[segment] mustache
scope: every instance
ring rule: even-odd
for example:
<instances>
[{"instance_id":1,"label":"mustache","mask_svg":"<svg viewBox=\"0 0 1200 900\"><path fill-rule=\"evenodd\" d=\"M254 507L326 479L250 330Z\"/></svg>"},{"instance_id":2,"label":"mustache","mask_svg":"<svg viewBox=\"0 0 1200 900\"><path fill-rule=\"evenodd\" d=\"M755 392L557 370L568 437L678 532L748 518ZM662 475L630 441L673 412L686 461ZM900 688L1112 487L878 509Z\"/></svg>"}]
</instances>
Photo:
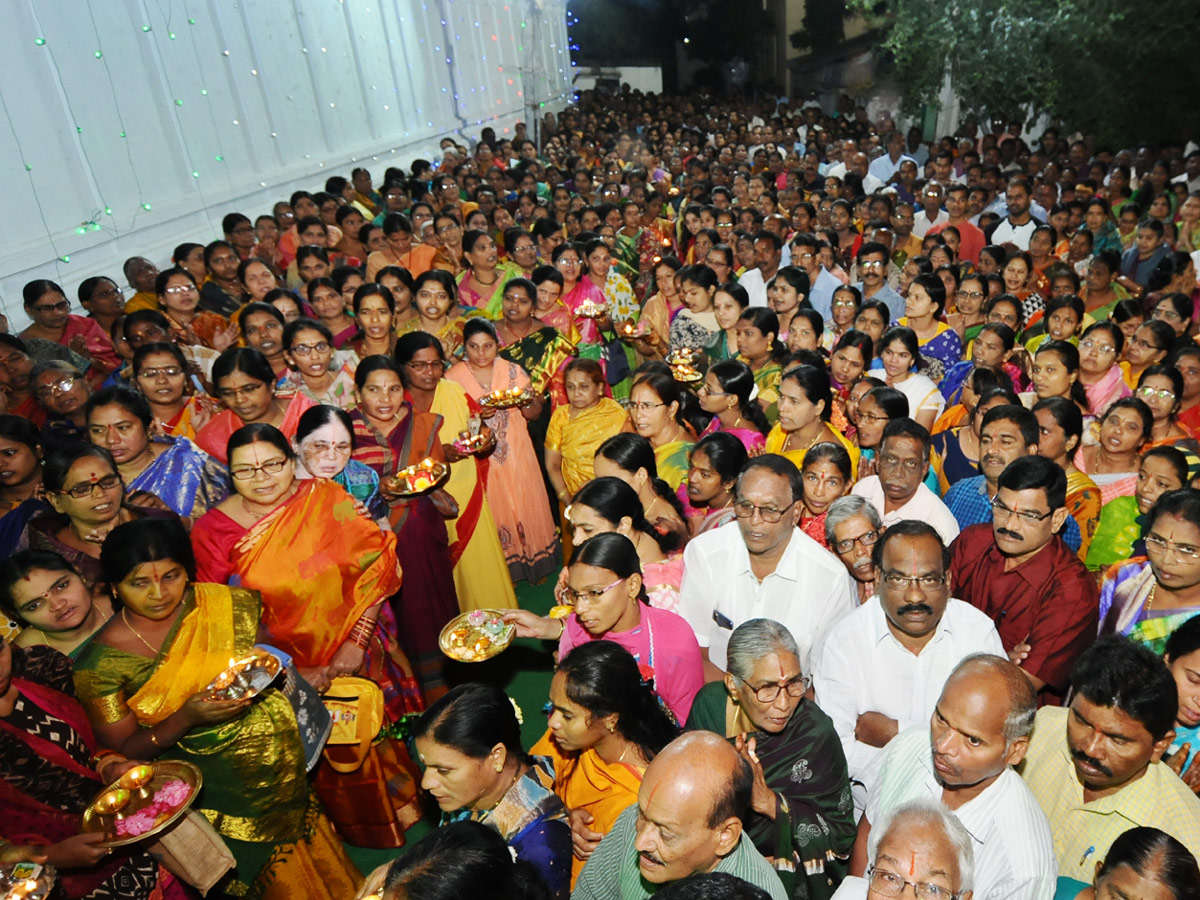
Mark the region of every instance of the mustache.
<instances>
[{"instance_id":1,"label":"mustache","mask_svg":"<svg viewBox=\"0 0 1200 900\"><path fill-rule=\"evenodd\" d=\"M930 605L922 603L915 603L913 604L907 604L901 607L896 610L896 615L903 616L915 612L921 612L927 615L934 615L934 610Z\"/></svg>"},{"instance_id":2,"label":"mustache","mask_svg":"<svg viewBox=\"0 0 1200 900\"><path fill-rule=\"evenodd\" d=\"M640 852L638 856L656 865L663 865L661 860L651 853L647 852Z\"/></svg>"},{"instance_id":3,"label":"mustache","mask_svg":"<svg viewBox=\"0 0 1200 900\"><path fill-rule=\"evenodd\" d=\"M1003 462L1003 459L999 456L995 454L985 454L981 461L985 463L996 463Z\"/></svg>"},{"instance_id":4,"label":"mustache","mask_svg":"<svg viewBox=\"0 0 1200 900\"><path fill-rule=\"evenodd\" d=\"M996 534L1005 536L1017 541L1023 541L1024 539L1021 535L1008 529L1002 528L996 530Z\"/></svg>"},{"instance_id":5,"label":"mustache","mask_svg":"<svg viewBox=\"0 0 1200 900\"><path fill-rule=\"evenodd\" d=\"M1073 758L1090 766L1108 776L1112 777L1112 771L1098 761L1086 755L1082 751L1071 749L1070 752Z\"/></svg>"}]
</instances>

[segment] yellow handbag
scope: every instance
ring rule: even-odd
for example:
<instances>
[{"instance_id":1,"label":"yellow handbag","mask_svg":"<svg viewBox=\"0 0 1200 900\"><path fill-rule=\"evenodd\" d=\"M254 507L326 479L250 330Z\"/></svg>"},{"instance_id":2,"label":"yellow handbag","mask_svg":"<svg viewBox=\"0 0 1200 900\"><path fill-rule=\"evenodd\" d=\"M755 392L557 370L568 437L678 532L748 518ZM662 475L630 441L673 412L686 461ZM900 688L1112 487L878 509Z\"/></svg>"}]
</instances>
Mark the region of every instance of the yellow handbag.
<instances>
[{"instance_id":1,"label":"yellow handbag","mask_svg":"<svg viewBox=\"0 0 1200 900\"><path fill-rule=\"evenodd\" d=\"M329 690L321 697L332 719L332 728L327 742L326 759L334 770L341 773L353 772L361 766L383 725L384 701L383 692L375 682L365 678L350 676L333 678Z\"/></svg>"}]
</instances>

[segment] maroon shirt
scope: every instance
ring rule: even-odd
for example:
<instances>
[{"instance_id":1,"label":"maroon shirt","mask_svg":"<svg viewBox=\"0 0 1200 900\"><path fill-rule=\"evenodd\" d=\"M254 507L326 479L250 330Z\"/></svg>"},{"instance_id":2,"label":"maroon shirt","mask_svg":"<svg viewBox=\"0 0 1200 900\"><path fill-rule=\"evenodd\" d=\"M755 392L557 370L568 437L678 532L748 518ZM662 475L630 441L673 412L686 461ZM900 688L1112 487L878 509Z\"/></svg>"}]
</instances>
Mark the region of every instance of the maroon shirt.
<instances>
[{"instance_id":1,"label":"maroon shirt","mask_svg":"<svg viewBox=\"0 0 1200 900\"><path fill-rule=\"evenodd\" d=\"M994 544L992 522L968 526L952 544L951 568L954 596L972 604L993 619L1006 651L1021 643L1029 643L1031 650L1021 667L1044 682L1055 698L1060 698L1068 687L1070 671L1077 657L1096 640L1098 625L1098 590L1093 578L1075 553L1056 535L1035 556L1010 571L1005 571L1006 558Z\"/></svg>"}]
</instances>

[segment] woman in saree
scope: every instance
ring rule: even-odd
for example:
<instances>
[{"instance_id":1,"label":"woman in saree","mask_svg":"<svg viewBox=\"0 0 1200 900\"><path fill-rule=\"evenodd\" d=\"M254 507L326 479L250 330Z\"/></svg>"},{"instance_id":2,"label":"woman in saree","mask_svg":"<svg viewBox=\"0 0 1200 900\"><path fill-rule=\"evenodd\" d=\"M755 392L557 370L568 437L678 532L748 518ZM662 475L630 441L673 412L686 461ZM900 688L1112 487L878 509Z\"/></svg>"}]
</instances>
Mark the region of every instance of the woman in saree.
<instances>
[{"instance_id":1,"label":"woman in saree","mask_svg":"<svg viewBox=\"0 0 1200 900\"><path fill-rule=\"evenodd\" d=\"M555 247L552 253L552 262L562 279L560 301L580 334L582 343L594 345L601 342L601 323L603 318L611 328L611 322L603 290L584 274L584 245L567 242ZM578 311L585 302L591 307L598 307L603 311L600 316L580 316ZM546 319L540 308L541 302L539 297L539 316Z\"/></svg>"},{"instance_id":2,"label":"woman in saree","mask_svg":"<svg viewBox=\"0 0 1200 900\"><path fill-rule=\"evenodd\" d=\"M96 322L89 317L70 315L71 304L62 288L54 280L36 279L25 284L22 292L25 310L32 323L18 336L23 340L40 339L59 344L82 356L96 373L106 374L120 368L120 360L116 355L110 338Z\"/></svg>"},{"instance_id":3,"label":"woman in saree","mask_svg":"<svg viewBox=\"0 0 1200 900\"><path fill-rule=\"evenodd\" d=\"M752 619L736 627L729 639L728 666L723 682L708 683L698 693L686 726L687 730L709 730L726 737L754 769L755 781L750 812L744 823L746 834L773 864L791 897L827 900L846 872L846 861L856 833L847 763L831 719L805 694L812 677L802 672L796 641L784 626L768 619Z\"/></svg>"},{"instance_id":4,"label":"woman in saree","mask_svg":"<svg viewBox=\"0 0 1200 900\"><path fill-rule=\"evenodd\" d=\"M713 300L718 284L716 274L704 264L685 266L676 273L685 307L672 318L669 335L669 353L701 353L717 341L722 331L716 319Z\"/></svg>"},{"instance_id":5,"label":"woman in saree","mask_svg":"<svg viewBox=\"0 0 1200 900\"><path fill-rule=\"evenodd\" d=\"M1067 476L1066 504L1068 511L1078 524L1081 538L1079 553L1080 559L1086 559L1091 541L1096 533L1101 518L1102 496L1100 489L1092 479L1076 467L1072 460L1082 438L1083 418L1077 406L1065 398L1055 397L1040 401L1033 408L1039 429L1038 455L1051 459L1063 469Z\"/></svg>"},{"instance_id":6,"label":"woman in saree","mask_svg":"<svg viewBox=\"0 0 1200 900\"><path fill-rule=\"evenodd\" d=\"M626 534L601 531L580 544L558 587L558 599L573 608L565 618L555 619L520 609L504 613L505 620L516 625L518 636L557 642L557 656L562 661L577 647L593 642L613 642L626 650L638 664L648 682L653 677L653 689L678 722L686 720L694 696L703 683L702 664L694 633L678 614L650 604L637 551Z\"/></svg>"},{"instance_id":7,"label":"woman in saree","mask_svg":"<svg viewBox=\"0 0 1200 900\"><path fill-rule=\"evenodd\" d=\"M1141 457L1136 488L1132 496L1115 498L1103 506L1096 531L1089 548L1086 560L1088 568L1101 573L1111 565L1138 556L1146 556L1146 550L1143 540L1145 519L1161 495L1189 486L1189 472L1188 459L1179 449L1172 447L1160 447L1145 452Z\"/></svg>"},{"instance_id":8,"label":"woman in saree","mask_svg":"<svg viewBox=\"0 0 1200 900\"><path fill-rule=\"evenodd\" d=\"M353 352L340 352L335 350L332 334L324 324L312 319L302 317L288 323L283 332L283 343L290 368L287 375L277 383L277 390L286 393L301 393L317 404L326 404L348 410L354 407L354 371L358 360Z\"/></svg>"},{"instance_id":9,"label":"woman in saree","mask_svg":"<svg viewBox=\"0 0 1200 900\"><path fill-rule=\"evenodd\" d=\"M778 417L778 390L783 368L779 361L787 350L778 340L779 324L777 316L769 310L759 307L747 307L739 316L736 328L737 343L739 350L737 359L748 365L753 374L758 393L756 400L771 423Z\"/></svg>"},{"instance_id":10,"label":"woman in saree","mask_svg":"<svg viewBox=\"0 0 1200 900\"><path fill-rule=\"evenodd\" d=\"M663 246L660 242L655 248L653 235L642 227L641 223L643 211L643 205L637 200L624 200L620 206L621 226L615 231L615 257L619 274L634 286L635 292L639 297L644 296L647 285L642 281L642 262L648 253L656 249L661 252Z\"/></svg>"},{"instance_id":11,"label":"woman in saree","mask_svg":"<svg viewBox=\"0 0 1200 900\"><path fill-rule=\"evenodd\" d=\"M830 420L832 425L849 438L853 426L849 417L849 398L852 387L868 369L874 354L872 339L866 334L851 328L841 336L833 347L829 361L832 407Z\"/></svg>"},{"instance_id":12,"label":"woman in saree","mask_svg":"<svg viewBox=\"0 0 1200 900\"><path fill-rule=\"evenodd\" d=\"M561 271L553 265L541 265L534 270L530 277L536 289L536 303L534 313L540 321L577 341L580 335L572 313L562 300L564 289L564 280Z\"/></svg>"},{"instance_id":13,"label":"woman in saree","mask_svg":"<svg viewBox=\"0 0 1200 900\"><path fill-rule=\"evenodd\" d=\"M139 518L176 519L175 513L145 506L133 506L114 460L106 449L88 443L50 451L43 462L43 490L53 511L32 518L27 527L21 547L57 552L74 565L91 587L101 580L100 561L101 548L108 534L119 525Z\"/></svg>"},{"instance_id":14,"label":"woman in saree","mask_svg":"<svg viewBox=\"0 0 1200 900\"><path fill-rule=\"evenodd\" d=\"M199 766L205 781L193 809L208 819L235 857L236 869L220 884L226 892L272 898L298 896L340 898L355 890L362 877L348 858L308 785L299 727L290 702L278 689L269 688L255 699L212 699L206 686L234 660L249 653L258 641L263 606L256 591L196 581L196 562L182 526L135 521L114 530L101 558L104 574L122 608L83 650L75 666L75 688L99 743L135 760L176 759Z\"/></svg>"},{"instance_id":15,"label":"woman in saree","mask_svg":"<svg viewBox=\"0 0 1200 900\"><path fill-rule=\"evenodd\" d=\"M512 580L541 581L556 569L560 548L547 497L541 494L543 482L537 457L527 424L540 416L544 403L542 395L535 393L529 402L515 409L483 408L482 415L495 435L496 447L490 457L486 497L499 531L500 540ZM492 392L531 388L530 378L516 363L496 359L499 343L495 328L485 319L479 318L468 322L463 330L465 359L451 366L445 377L461 386L468 397L477 402Z\"/></svg>"},{"instance_id":16,"label":"woman in saree","mask_svg":"<svg viewBox=\"0 0 1200 900\"><path fill-rule=\"evenodd\" d=\"M195 519L229 495L230 488L228 473L225 467L183 436L152 439L150 429L152 420L150 408L144 397L129 388L117 386L103 389L89 398L86 415L90 443L108 450L116 463L122 480L131 496L143 491L155 497L180 516Z\"/></svg>"},{"instance_id":17,"label":"woman in saree","mask_svg":"<svg viewBox=\"0 0 1200 900\"><path fill-rule=\"evenodd\" d=\"M306 296L316 318L331 334L331 343L335 349L340 349L358 334L358 322L346 311L344 295L333 278L320 277L310 280L306 286ZM342 280L344 284L349 285L349 275ZM349 291L352 298L357 287ZM361 277L354 273L354 277L358 278L361 286Z\"/></svg>"},{"instance_id":18,"label":"woman in saree","mask_svg":"<svg viewBox=\"0 0 1200 900\"><path fill-rule=\"evenodd\" d=\"M1099 634L1123 634L1161 654L1170 635L1184 622L1200 613L1200 493L1186 488L1161 495L1145 515L1144 536L1146 554L1116 563L1109 568L1100 582Z\"/></svg>"},{"instance_id":19,"label":"woman in saree","mask_svg":"<svg viewBox=\"0 0 1200 900\"><path fill-rule=\"evenodd\" d=\"M396 342L395 298L393 292L384 285L369 283L360 286L355 292L353 299L353 310L360 332L347 345L361 360L373 355L391 355Z\"/></svg>"},{"instance_id":20,"label":"woman in saree","mask_svg":"<svg viewBox=\"0 0 1200 900\"><path fill-rule=\"evenodd\" d=\"M853 484L850 455L844 446L830 442L820 442L806 453L800 470L802 483L800 529L820 545L828 550L825 531L826 516L830 506L835 500L847 493Z\"/></svg>"},{"instance_id":21,"label":"woman in saree","mask_svg":"<svg viewBox=\"0 0 1200 900\"><path fill-rule=\"evenodd\" d=\"M43 497L42 443L39 429L24 417L0 414L0 558L5 558L15 551L31 518L53 511ZM5 635L4 623L0 620L0 637Z\"/></svg>"},{"instance_id":22,"label":"woman in saree","mask_svg":"<svg viewBox=\"0 0 1200 900\"><path fill-rule=\"evenodd\" d=\"M779 454L791 460L798 468L802 467L807 451L820 442L834 442L844 447L850 456L853 471L857 470L859 449L829 423L832 401L828 371L811 366L797 366L784 373L779 385L779 420L766 438L766 452Z\"/></svg>"},{"instance_id":23,"label":"woman in saree","mask_svg":"<svg viewBox=\"0 0 1200 900\"><path fill-rule=\"evenodd\" d=\"M447 521L454 580L459 604L463 611L480 608L511 608L517 604L498 530L486 496L486 488L490 465L488 453L496 444L491 429L481 424L478 431L488 436L488 442L474 453L459 452L453 445L462 434L471 432L472 420L482 423L482 408L455 382L442 378L447 367L442 345L433 335L418 331L398 338L394 359L401 371L407 401L415 412L430 413L440 417L437 436L445 459L451 466L451 476L443 487L457 506L457 513ZM438 279L437 271L431 271L421 278Z\"/></svg>"},{"instance_id":24,"label":"woman in saree","mask_svg":"<svg viewBox=\"0 0 1200 900\"><path fill-rule=\"evenodd\" d=\"M21 861L52 865L58 870L55 896L93 900L184 900L192 896L138 844L115 850L106 846L103 833L79 833L80 818L102 788L136 764L113 752L99 751L93 731L75 696L70 659L48 646L18 647L0 638L0 865L7 867Z\"/></svg>"},{"instance_id":25,"label":"woman in saree","mask_svg":"<svg viewBox=\"0 0 1200 900\"><path fill-rule=\"evenodd\" d=\"M648 440L654 451L658 474L674 492L685 480L688 466L688 454L695 442L695 436L682 414L683 396L675 379L669 375L655 372L638 375L631 392L629 405L630 421L635 432Z\"/></svg>"},{"instance_id":26,"label":"woman in saree","mask_svg":"<svg viewBox=\"0 0 1200 900\"><path fill-rule=\"evenodd\" d=\"M238 267L237 277L245 289L246 295L246 305L264 302L267 295L273 290L279 287L279 279L265 260L254 257L242 260Z\"/></svg>"},{"instance_id":27,"label":"woman in saree","mask_svg":"<svg viewBox=\"0 0 1200 900\"><path fill-rule=\"evenodd\" d=\"M0 612L24 629L12 641L16 647L48 646L73 659L77 657L92 635L112 617L114 610L109 598L99 593L94 594L77 570L59 554L40 550L22 550L0 563Z\"/></svg>"},{"instance_id":28,"label":"woman in saree","mask_svg":"<svg viewBox=\"0 0 1200 900\"><path fill-rule=\"evenodd\" d=\"M232 581L263 593L262 639L290 654L306 681L324 693L334 678L359 672L379 684L384 694L385 724L422 707L409 664L397 645L397 626L384 601L400 588L401 578L396 562L395 535L384 532L357 508L345 489L329 480L295 478L295 454L288 440L271 425L257 424L242 427L229 439L230 471L236 493L201 518L192 529L199 578L222 585ZM420 817L410 761L401 743L388 738L373 745L359 768L343 773L325 765L316 772L316 787L340 834L356 846L397 847L404 843L403 831ZM345 748L326 749L331 761L346 763Z\"/></svg>"},{"instance_id":29,"label":"woman in saree","mask_svg":"<svg viewBox=\"0 0 1200 900\"><path fill-rule=\"evenodd\" d=\"M659 475L656 457L650 441L641 435L624 432L608 437L597 449L593 463L594 477L617 477L636 491L646 519L662 534L674 534L684 543L689 537L685 507L679 498L687 473L678 487L674 488Z\"/></svg>"},{"instance_id":30,"label":"woman in saree","mask_svg":"<svg viewBox=\"0 0 1200 900\"><path fill-rule=\"evenodd\" d=\"M1100 416L1114 400L1130 396L1131 390L1126 384L1118 361L1121 357L1125 342L1124 335L1119 327L1109 322L1098 322L1084 331L1078 346L1080 361L1079 380L1085 389L1090 413L1094 416Z\"/></svg>"},{"instance_id":31,"label":"woman in saree","mask_svg":"<svg viewBox=\"0 0 1200 900\"><path fill-rule=\"evenodd\" d=\"M574 497L566 512L567 525L571 529L573 543L576 547L594 534L612 532L623 534L633 543L638 555L646 593L652 606L674 612L678 610L683 568L682 544L685 538L674 532L664 533L647 520L636 492L622 478L598 477L584 486ZM564 569L559 578L559 590L566 582L568 572Z\"/></svg>"},{"instance_id":32,"label":"woman in saree","mask_svg":"<svg viewBox=\"0 0 1200 900\"><path fill-rule=\"evenodd\" d=\"M531 758L522 750L521 731L515 704L496 686L472 682L455 688L431 705L413 727L414 743L424 770L421 786L433 796L442 812L442 824L471 819L497 831L518 860L531 864L556 900L567 900L570 889L572 837L564 806L553 790L553 776L547 762Z\"/></svg>"},{"instance_id":33,"label":"woman in saree","mask_svg":"<svg viewBox=\"0 0 1200 900\"><path fill-rule=\"evenodd\" d=\"M397 496L387 482L398 470L426 459L445 461L439 432L443 419L437 414L416 411L405 399L400 365L385 355L364 358L356 372L357 409L349 415L353 431L353 461L368 466L377 477L391 529L397 535L396 552L404 577L399 591L389 600L397 622L401 624L400 642L413 661L427 695L444 689L442 671L444 660L437 641L441 629L459 610L445 518L458 515L457 503L442 488L408 497Z\"/></svg>"},{"instance_id":34,"label":"woman in saree","mask_svg":"<svg viewBox=\"0 0 1200 900\"><path fill-rule=\"evenodd\" d=\"M1178 413L1184 388L1184 378L1177 368L1165 365L1156 364L1146 368L1141 374L1134 395L1146 403L1153 415L1153 423L1151 435L1143 451L1161 446L1171 446L1183 442L1185 448L1195 451L1197 437L1194 431L1178 420Z\"/></svg>"},{"instance_id":35,"label":"woman in saree","mask_svg":"<svg viewBox=\"0 0 1200 900\"><path fill-rule=\"evenodd\" d=\"M315 403L304 394L296 393L289 396L276 393L276 376L266 357L255 348L229 348L213 364L214 393L226 408L211 419L197 434L195 443L210 456L227 465L226 446L231 435L246 424L265 424L277 428L289 439L294 435L300 416Z\"/></svg>"},{"instance_id":36,"label":"woman in saree","mask_svg":"<svg viewBox=\"0 0 1200 900\"><path fill-rule=\"evenodd\" d=\"M749 296L744 287L734 282L726 282L719 286L713 298L713 312L720 330L714 342L707 351L710 362L717 362L737 358L739 348L737 332L739 318L749 305Z\"/></svg>"},{"instance_id":37,"label":"woman in saree","mask_svg":"<svg viewBox=\"0 0 1200 900\"><path fill-rule=\"evenodd\" d=\"M190 272L182 268L171 268L160 272L156 280L159 309L168 321L170 338L174 342L186 345L201 345L219 352L237 342L238 328L230 323L220 314L199 309L200 295L196 279Z\"/></svg>"},{"instance_id":38,"label":"woman in saree","mask_svg":"<svg viewBox=\"0 0 1200 900\"><path fill-rule=\"evenodd\" d=\"M134 377L133 383L149 404L152 418L151 431L157 436L184 438L194 441L198 431L220 410L217 402L203 392L197 391L193 379L189 377L190 367L182 351L176 344L156 341L139 346L134 352L132 367Z\"/></svg>"},{"instance_id":39,"label":"woman in saree","mask_svg":"<svg viewBox=\"0 0 1200 900\"><path fill-rule=\"evenodd\" d=\"M1132 495L1136 487L1140 455L1151 434L1153 419L1150 409L1142 400L1135 397L1126 397L1113 402L1100 420L1098 443L1077 449L1073 462L1078 469L1089 476L1100 489L1104 504L1118 497Z\"/></svg>"},{"instance_id":40,"label":"woman in saree","mask_svg":"<svg viewBox=\"0 0 1200 900\"><path fill-rule=\"evenodd\" d=\"M735 516L732 504L735 498L737 477L749 457L744 444L732 435L720 431L701 437L691 452L688 477L680 492L687 513L690 536L694 537L732 521Z\"/></svg>"},{"instance_id":41,"label":"woman in saree","mask_svg":"<svg viewBox=\"0 0 1200 900\"><path fill-rule=\"evenodd\" d=\"M599 640L587 642L561 655L549 689L549 715L547 731L530 752L549 760L554 776L554 790L569 811L580 813L577 820L588 832L589 846L572 857L572 885L597 842L614 827L618 815L635 803L645 768L663 747L677 736L680 729L662 706L638 660L630 651L612 641Z\"/></svg>"},{"instance_id":42,"label":"woman in saree","mask_svg":"<svg viewBox=\"0 0 1200 900\"><path fill-rule=\"evenodd\" d=\"M396 334L400 337L415 333L424 333L433 336L440 342L445 357L460 357L463 343L463 328L469 315L478 314L472 309L463 310L458 304L457 286L453 276L441 269L433 269L416 278L414 284L414 302L418 317L396 327Z\"/></svg>"},{"instance_id":43,"label":"woman in saree","mask_svg":"<svg viewBox=\"0 0 1200 900\"><path fill-rule=\"evenodd\" d=\"M1169 324L1161 320L1152 319L1140 326L1126 343L1124 357L1118 365L1124 375L1125 385L1131 390L1136 387L1143 372L1149 367L1161 364L1173 350L1175 344L1176 336Z\"/></svg>"},{"instance_id":44,"label":"woman in saree","mask_svg":"<svg viewBox=\"0 0 1200 900\"><path fill-rule=\"evenodd\" d=\"M288 366L282 339L283 330L287 323L282 311L272 304L274 300L281 297L291 302L295 302L295 295L289 290L280 288L268 293L265 302L250 304L243 308L238 320L241 331L243 346L260 351L267 361L277 379L287 374Z\"/></svg>"},{"instance_id":45,"label":"woman in saree","mask_svg":"<svg viewBox=\"0 0 1200 900\"><path fill-rule=\"evenodd\" d=\"M499 356L522 367L530 378L532 391L539 395L549 395L550 403L541 416L530 421L531 434L544 440L550 412L567 401L564 380L566 366L575 355L579 335L568 326L571 333L563 333L534 316L537 300L537 287L527 278L512 278L504 285L501 306L501 318L494 324L500 345Z\"/></svg>"},{"instance_id":46,"label":"woman in saree","mask_svg":"<svg viewBox=\"0 0 1200 900\"><path fill-rule=\"evenodd\" d=\"M961 278L955 297L955 311L948 314L945 319L952 329L956 331L965 346L976 338L986 319L983 309L988 297L987 287L982 278L974 273Z\"/></svg>"},{"instance_id":47,"label":"woman in saree","mask_svg":"<svg viewBox=\"0 0 1200 900\"><path fill-rule=\"evenodd\" d=\"M735 358L713 364L708 370L698 392L700 408L714 417L701 434L701 438L719 431L731 434L742 442L748 453L763 448L770 426L761 408L753 399L755 386L754 377L748 365Z\"/></svg>"},{"instance_id":48,"label":"woman in saree","mask_svg":"<svg viewBox=\"0 0 1200 900\"><path fill-rule=\"evenodd\" d=\"M296 454L296 471L298 479L317 478L334 481L363 506L376 521L386 521L387 507L380 493L380 478L372 468L353 458L354 444L353 422L345 411L333 406L322 405L313 407L302 416L293 443Z\"/></svg>"},{"instance_id":49,"label":"woman in saree","mask_svg":"<svg viewBox=\"0 0 1200 900\"><path fill-rule=\"evenodd\" d=\"M463 237L463 249L467 266L458 277L458 301L462 306L474 309L490 318L498 317L505 278L500 266L499 250L490 234L482 230L467 230Z\"/></svg>"}]
</instances>

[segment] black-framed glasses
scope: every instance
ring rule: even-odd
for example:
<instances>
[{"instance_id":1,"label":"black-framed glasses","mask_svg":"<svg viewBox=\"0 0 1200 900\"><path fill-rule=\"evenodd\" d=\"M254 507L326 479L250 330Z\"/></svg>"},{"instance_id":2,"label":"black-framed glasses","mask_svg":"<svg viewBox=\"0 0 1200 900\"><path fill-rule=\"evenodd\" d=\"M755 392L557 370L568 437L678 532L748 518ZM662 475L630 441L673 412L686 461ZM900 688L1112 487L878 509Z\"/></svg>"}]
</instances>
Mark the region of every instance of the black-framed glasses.
<instances>
[{"instance_id":1,"label":"black-framed glasses","mask_svg":"<svg viewBox=\"0 0 1200 900\"><path fill-rule=\"evenodd\" d=\"M881 579L888 588L895 590L907 591L911 586L916 585L924 591L931 591L943 586L945 582L945 575L934 575L930 574L918 576L907 576L897 573L887 573Z\"/></svg>"},{"instance_id":2,"label":"black-framed glasses","mask_svg":"<svg viewBox=\"0 0 1200 900\"><path fill-rule=\"evenodd\" d=\"M834 541L834 546L835 550L840 553L845 553L850 551L856 543L860 544L864 549L871 547L876 543L880 535L878 531L874 530L870 530L857 537Z\"/></svg>"},{"instance_id":3,"label":"black-framed glasses","mask_svg":"<svg viewBox=\"0 0 1200 900\"><path fill-rule=\"evenodd\" d=\"M444 369L447 363L443 360L427 361L424 360L418 361L413 360L404 364L416 371L429 371L437 369Z\"/></svg>"},{"instance_id":4,"label":"black-framed glasses","mask_svg":"<svg viewBox=\"0 0 1200 900\"><path fill-rule=\"evenodd\" d=\"M54 303L37 305L30 308L36 312L40 312L45 313L53 311L69 311L71 307L70 301L63 300Z\"/></svg>"},{"instance_id":5,"label":"black-framed glasses","mask_svg":"<svg viewBox=\"0 0 1200 900\"><path fill-rule=\"evenodd\" d=\"M897 874L869 865L867 873L872 891L886 897L901 897L906 886L912 886L917 900L958 900L958 896L949 889L929 882L916 883L907 881Z\"/></svg>"},{"instance_id":6,"label":"black-framed glasses","mask_svg":"<svg viewBox=\"0 0 1200 900\"><path fill-rule=\"evenodd\" d=\"M288 459L277 459L268 461L258 466L241 466L229 469L231 477L240 481L249 481L259 472L269 475L279 474L287 464Z\"/></svg>"},{"instance_id":7,"label":"black-framed glasses","mask_svg":"<svg viewBox=\"0 0 1200 900\"><path fill-rule=\"evenodd\" d=\"M736 517L750 519L757 512L763 521L772 524L780 521L785 513L795 505L794 501L781 509L770 506L758 506L748 500L740 499L735 501L732 505Z\"/></svg>"},{"instance_id":8,"label":"black-framed glasses","mask_svg":"<svg viewBox=\"0 0 1200 900\"><path fill-rule=\"evenodd\" d=\"M176 377L183 374L184 370L178 366L166 366L168 367L145 368L136 373L138 378L157 379L160 375L168 377Z\"/></svg>"},{"instance_id":9,"label":"black-framed glasses","mask_svg":"<svg viewBox=\"0 0 1200 900\"><path fill-rule=\"evenodd\" d=\"M740 679L751 691L760 702L766 704L772 703L777 699L781 692L786 690L789 697L796 698L804 696L812 681L811 676L802 674L786 681L764 684L756 687L744 679Z\"/></svg>"},{"instance_id":10,"label":"black-framed glasses","mask_svg":"<svg viewBox=\"0 0 1200 900\"><path fill-rule=\"evenodd\" d=\"M1048 518L1053 514L1053 510L1043 513L1039 513L1029 510L1015 510L1010 508L1000 500L997 494L990 503L995 518L1003 518L1015 515L1019 519L1029 523L1039 522Z\"/></svg>"},{"instance_id":11,"label":"black-framed glasses","mask_svg":"<svg viewBox=\"0 0 1200 900\"><path fill-rule=\"evenodd\" d=\"M314 352L321 353L325 353L331 351L331 346L326 342L322 341L312 345L306 344L296 344L291 348L291 352L296 355L303 356L307 356Z\"/></svg>"},{"instance_id":12,"label":"black-framed glasses","mask_svg":"<svg viewBox=\"0 0 1200 900\"><path fill-rule=\"evenodd\" d=\"M70 488L54 492L68 495L78 500L94 495L97 487L103 492L111 490L121 484L121 477L116 473L93 481L76 484Z\"/></svg>"}]
</instances>

